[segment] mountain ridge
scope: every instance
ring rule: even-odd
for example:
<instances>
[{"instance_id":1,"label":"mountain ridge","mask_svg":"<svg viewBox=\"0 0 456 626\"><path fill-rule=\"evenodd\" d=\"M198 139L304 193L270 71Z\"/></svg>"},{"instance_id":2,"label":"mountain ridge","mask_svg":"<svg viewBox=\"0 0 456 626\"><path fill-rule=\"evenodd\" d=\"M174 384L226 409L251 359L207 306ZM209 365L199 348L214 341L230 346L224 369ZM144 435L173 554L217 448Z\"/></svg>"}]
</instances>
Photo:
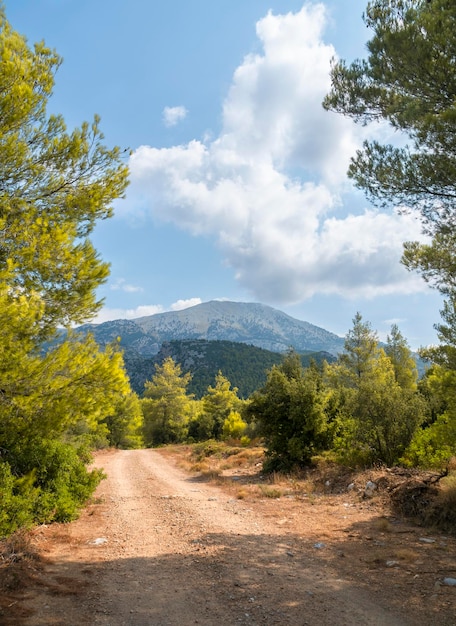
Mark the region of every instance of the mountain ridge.
<instances>
[{"instance_id":1,"label":"mountain ridge","mask_svg":"<svg viewBox=\"0 0 456 626\"><path fill-rule=\"evenodd\" d=\"M97 324L86 324L78 329L92 332L97 342L102 345L120 339L120 345L125 348L133 349L143 356L153 356L158 354L162 344L167 341L196 339L230 341L252 345L273 352L283 353L292 348L298 352L314 352L323 351L335 355L343 351L344 339L333 333L310 323L296 319L272 307L258 303L251 303L213 300L177 311L170 311L128 320L124 319L114 320Z\"/></svg>"}]
</instances>

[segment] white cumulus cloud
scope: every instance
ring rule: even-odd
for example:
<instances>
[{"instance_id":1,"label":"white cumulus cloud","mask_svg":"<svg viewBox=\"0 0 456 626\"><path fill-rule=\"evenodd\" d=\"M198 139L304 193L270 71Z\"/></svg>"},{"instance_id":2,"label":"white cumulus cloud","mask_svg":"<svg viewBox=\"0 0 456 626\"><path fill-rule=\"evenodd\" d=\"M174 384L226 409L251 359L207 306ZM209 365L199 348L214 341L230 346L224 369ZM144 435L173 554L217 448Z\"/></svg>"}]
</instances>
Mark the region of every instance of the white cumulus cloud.
<instances>
[{"instance_id":1,"label":"white cumulus cloud","mask_svg":"<svg viewBox=\"0 0 456 626\"><path fill-rule=\"evenodd\" d=\"M142 305L133 309L113 308L106 307L102 309L92 321L92 323L98 324L113 320L124 319L133 319L161 313L165 310L161 305Z\"/></svg>"},{"instance_id":2,"label":"white cumulus cloud","mask_svg":"<svg viewBox=\"0 0 456 626\"><path fill-rule=\"evenodd\" d=\"M163 111L163 121L166 127L171 127L176 125L187 116L188 110L183 106L177 106L173 107L165 107Z\"/></svg>"},{"instance_id":3,"label":"white cumulus cloud","mask_svg":"<svg viewBox=\"0 0 456 626\"><path fill-rule=\"evenodd\" d=\"M146 305L141 305L135 308L103 308L92 321L94 323L102 323L108 321L122 319L132 319L149 316L168 311L179 311L202 303L201 298L197 297L187 299L180 299L173 303L167 308L160 304Z\"/></svg>"},{"instance_id":4,"label":"white cumulus cloud","mask_svg":"<svg viewBox=\"0 0 456 626\"><path fill-rule=\"evenodd\" d=\"M268 14L255 25L262 52L246 56L235 72L223 106L221 132L217 137L168 148L140 146L130 158L131 184L122 212L148 213L196 235L204 234L215 238L226 261L233 269L238 281L259 300L280 303L298 302L315 294L340 294L347 297L385 295L423 290L423 281L407 273L400 263L403 241L420 237L420 225L410 217L351 209L346 172L350 158L360 144L364 131L342 116L323 110L321 103L330 86L330 60L335 54L334 48L322 41L328 14L323 4L306 4L299 12L282 15Z\"/></svg>"},{"instance_id":5,"label":"white cumulus cloud","mask_svg":"<svg viewBox=\"0 0 456 626\"><path fill-rule=\"evenodd\" d=\"M195 297L197 298L185 299L181 299L172 304L170 308L172 312L173 311L177 311L192 307L198 305L202 303L202 299Z\"/></svg>"}]
</instances>

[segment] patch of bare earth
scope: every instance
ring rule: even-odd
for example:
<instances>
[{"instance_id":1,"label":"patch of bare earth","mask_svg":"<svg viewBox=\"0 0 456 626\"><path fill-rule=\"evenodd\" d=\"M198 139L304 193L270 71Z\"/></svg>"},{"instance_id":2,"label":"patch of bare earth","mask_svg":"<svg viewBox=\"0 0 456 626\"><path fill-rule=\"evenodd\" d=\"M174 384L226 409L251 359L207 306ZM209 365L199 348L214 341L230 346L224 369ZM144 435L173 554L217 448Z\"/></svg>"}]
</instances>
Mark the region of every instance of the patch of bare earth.
<instances>
[{"instance_id":1,"label":"patch of bare earth","mask_svg":"<svg viewBox=\"0 0 456 626\"><path fill-rule=\"evenodd\" d=\"M426 531L392 516L382 492L380 474L372 473L361 478L377 481L379 487L370 498L363 498L364 486L360 483L347 490L350 477L328 477L318 490L307 480L262 479L250 457L216 470L207 465L199 473L189 472L185 448L159 450L111 451L96 454L95 465L103 467L108 477L99 487L94 501L75 523L36 528L25 555L0 562L0 624L11 626L67 626L93 624L116 626L256 625L419 626L456 626L456 588L442 583L445 578L456 577L456 538Z\"/></svg>"}]
</instances>

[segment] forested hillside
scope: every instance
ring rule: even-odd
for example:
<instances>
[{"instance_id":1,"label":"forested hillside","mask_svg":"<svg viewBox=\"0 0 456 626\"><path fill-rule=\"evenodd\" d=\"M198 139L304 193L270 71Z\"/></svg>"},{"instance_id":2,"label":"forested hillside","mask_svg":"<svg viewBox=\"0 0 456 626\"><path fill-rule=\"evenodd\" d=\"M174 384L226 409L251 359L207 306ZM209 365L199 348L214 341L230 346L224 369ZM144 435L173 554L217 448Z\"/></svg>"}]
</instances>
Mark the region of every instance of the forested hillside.
<instances>
[{"instance_id":1,"label":"forested hillside","mask_svg":"<svg viewBox=\"0 0 456 626\"><path fill-rule=\"evenodd\" d=\"M133 390L141 395L144 391L144 383L152 377L155 371L155 364L162 364L165 358L170 357L181 366L184 373L189 372L192 377L188 386L188 392L200 398L206 393L208 386L212 385L218 372L221 371L239 391L239 397L246 399L266 381L267 372L273 365L277 365L282 361L283 355L246 344L225 341L188 340L165 342L156 356L152 357L144 357L132 350L125 351L124 358L126 368ZM303 365L307 366L313 358L319 364L325 359L329 362L333 362L336 358L329 353L319 352L315 353L311 352L301 355Z\"/></svg>"}]
</instances>

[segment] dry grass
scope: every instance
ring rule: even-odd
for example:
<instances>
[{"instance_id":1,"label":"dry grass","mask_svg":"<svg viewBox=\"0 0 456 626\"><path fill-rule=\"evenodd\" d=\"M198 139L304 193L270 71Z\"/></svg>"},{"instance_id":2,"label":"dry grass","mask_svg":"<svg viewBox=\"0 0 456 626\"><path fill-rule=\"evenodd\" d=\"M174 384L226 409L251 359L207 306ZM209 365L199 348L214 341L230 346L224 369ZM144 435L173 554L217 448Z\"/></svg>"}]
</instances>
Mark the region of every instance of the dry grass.
<instances>
[{"instance_id":1,"label":"dry grass","mask_svg":"<svg viewBox=\"0 0 456 626\"><path fill-rule=\"evenodd\" d=\"M236 494L237 499L241 499L241 500L245 499L249 496L249 492L246 488L242 488L238 490Z\"/></svg>"},{"instance_id":2,"label":"dry grass","mask_svg":"<svg viewBox=\"0 0 456 626\"><path fill-rule=\"evenodd\" d=\"M383 533L388 532L388 533L392 531L393 529L391 522L385 517L381 517L375 521L374 524L375 527L378 531Z\"/></svg>"},{"instance_id":3,"label":"dry grass","mask_svg":"<svg viewBox=\"0 0 456 626\"><path fill-rule=\"evenodd\" d=\"M33 546L31 538L31 533L26 531L18 531L8 538L0 541L0 591L5 592L6 594L20 590L34 572L40 563L40 557ZM0 607L3 608L3 603L0 603Z\"/></svg>"},{"instance_id":4,"label":"dry grass","mask_svg":"<svg viewBox=\"0 0 456 626\"><path fill-rule=\"evenodd\" d=\"M36 552L33 547L30 538L30 533L23 531L18 531L6 539L0 541L0 568L7 566L12 563L16 563L25 560L29 561L36 558Z\"/></svg>"},{"instance_id":5,"label":"dry grass","mask_svg":"<svg viewBox=\"0 0 456 626\"><path fill-rule=\"evenodd\" d=\"M402 548L394 551L394 558L407 563L412 563L418 560L420 556L416 551L410 548Z\"/></svg>"},{"instance_id":6,"label":"dry grass","mask_svg":"<svg viewBox=\"0 0 456 626\"><path fill-rule=\"evenodd\" d=\"M440 488L435 496L432 500L425 515L425 522L430 525L448 532L455 532L456 526L456 474L453 473L440 481Z\"/></svg>"},{"instance_id":7,"label":"dry grass","mask_svg":"<svg viewBox=\"0 0 456 626\"><path fill-rule=\"evenodd\" d=\"M204 469L201 473L201 476L206 479L210 481L213 481L218 482L218 481L221 477L221 472L220 468L211 467L213 468Z\"/></svg>"},{"instance_id":8,"label":"dry grass","mask_svg":"<svg viewBox=\"0 0 456 626\"><path fill-rule=\"evenodd\" d=\"M361 499L367 481L371 480L378 485L374 498L382 501L393 513L412 520L420 525L442 530L447 533L456 533L456 470L449 466L451 474L436 484L428 483L429 473L401 468L386 469L378 468L357 472L323 458L315 458L313 467L289 474L275 473L263 475L264 448L255 444L248 447L217 441L210 441L191 445L171 446L161 451L172 458L184 470L200 475L202 479L224 486L238 499L249 500L290 496L305 498L309 504L314 504L321 496L335 496L343 494L345 498ZM393 532L392 525L386 516L376 521L376 530L381 533ZM355 485L352 489L348 490L348 485Z\"/></svg>"},{"instance_id":9,"label":"dry grass","mask_svg":"<svg viewBox=\"0 0 456 626\"><path fill-rule=\"evenodd\" d=\"M262 497L271 498L279 498L283 496L283 492L282 490L275 487L271 487L267 485L258 485L258 490L260 494Z\"/></svg>"}]
</instances>

